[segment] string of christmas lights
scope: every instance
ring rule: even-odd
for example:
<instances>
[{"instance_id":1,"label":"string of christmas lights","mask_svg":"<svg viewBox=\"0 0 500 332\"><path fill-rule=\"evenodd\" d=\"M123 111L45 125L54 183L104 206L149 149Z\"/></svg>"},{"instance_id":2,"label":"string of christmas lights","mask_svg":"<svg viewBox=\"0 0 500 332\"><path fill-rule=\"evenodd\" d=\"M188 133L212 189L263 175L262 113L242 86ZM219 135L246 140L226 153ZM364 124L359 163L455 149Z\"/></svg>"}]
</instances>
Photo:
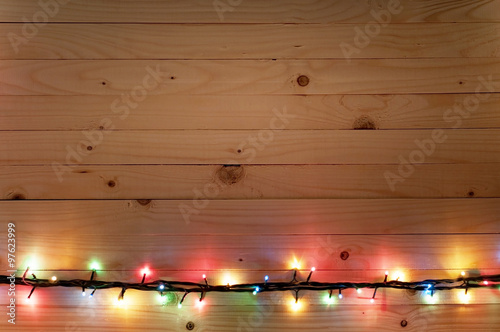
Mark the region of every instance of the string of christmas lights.
<instances>
[{"instance_id":1,"label":"string of christmas lights","mask_svg":"<svg viewBox=\"0 0 500 332\"><path fill-rule=\"evenodd\" d=\"M96 280L97 270L93 268L89 279L58 280L55 276L50 279L39 279L32 273L31 278L27 278L29 266L21 277L0 276L0 284L9 284L24 285L32 287L28 297L29 299L37 288L54 287L64 287L81 288L84 296L87 289L92 290L90 297L99 289L120 288L118 299L123 300L126 290L131 289L141 291L151 291L158 292L162 295L168 292L175 292L184 293L178 304L179 309L187 295L194 293L199 296L199 302L203 301L207 293L215 292L250 293L254 295L265 292L276 292L291 291L295 292L295 303L299 302L299 291L319 291L328 292L329 298L334 297L334 292L338 292L335 296L341 299L343 290L354 289L359 293L363 289L373 289L373 295L369 301L374 302L378 288L387 288L425 292L426 295L433 296L435 292L440 291L461 289L467 294L469 289L484 288L496 288L500 279L500 274L494 275L483 275L472 277L465 277L465 272L462 272L460 277L453 279L428 279L420 281L406 282L398 280L388 280L389 271L385 272L384 281L372 283L364 282L360 283L352 282L315 282L311 280L315 267L311 269L306 280L302 281L297 279L298 268L293 270L293 279L288 282L271 282L266 274L263 282L226 285L210 285L206 275L202 276L204 283L199 283L184 281L175 281L157 280L150 282L145 282L150 271L147 267L141 271L142 279L140 283L131 283L116 281L104 281Z\"/></svg>"}]
</instances>

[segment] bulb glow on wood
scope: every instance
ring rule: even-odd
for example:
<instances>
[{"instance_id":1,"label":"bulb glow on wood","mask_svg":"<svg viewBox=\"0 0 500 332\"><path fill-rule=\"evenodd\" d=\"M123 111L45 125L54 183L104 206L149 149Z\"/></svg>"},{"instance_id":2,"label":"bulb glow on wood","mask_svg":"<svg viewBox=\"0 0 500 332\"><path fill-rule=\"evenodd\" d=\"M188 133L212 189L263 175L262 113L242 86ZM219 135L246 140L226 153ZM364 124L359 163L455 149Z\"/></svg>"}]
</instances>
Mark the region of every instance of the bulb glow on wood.
<instances>
[{"instance_id":1,"label":"bulb glow on wood","mask_svg":"<svg viewBox=\"0 0 500 332\"><path fill-rule=\"evenodd\" d=\"M301 264L295 257L291 263L291 268L296 270L300 270L301 268Z\"/></svg>"},{"instance_id":2,"label":"bulb glow on wood","mask_svg":"<svg viewBox=\"0 0 500 332\"><path fill-rule=\"evenodd\" d=\"M90 268L90 270L94 270L96 271L101 270L101 267L99 263L100 262L94 261L92 262L91 262L89 266Z\"/></svg>"},{"instance_id":3,"label":"bulb glow on wood","mask_svg":"<svg viewBox=\"0 0 500 332\"><path fill-rule=\"evenodd\" d=\"M296 312L301 310L302 308L302 301L296 301L296 299L294 298L290 300L290 306L292 310L292 311Z\"/></svg>"}]
</instances>

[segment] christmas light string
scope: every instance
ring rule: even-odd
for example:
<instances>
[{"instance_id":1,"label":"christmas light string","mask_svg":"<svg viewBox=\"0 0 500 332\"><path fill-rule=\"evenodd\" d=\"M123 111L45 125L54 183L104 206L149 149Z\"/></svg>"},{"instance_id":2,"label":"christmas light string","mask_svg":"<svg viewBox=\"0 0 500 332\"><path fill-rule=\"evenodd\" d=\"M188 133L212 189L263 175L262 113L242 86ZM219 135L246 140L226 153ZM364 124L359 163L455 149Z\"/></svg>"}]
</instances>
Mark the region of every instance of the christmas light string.
<instances>
[{"instance_id":1,"label":"christmas light string","mask_svg":"<svg viewBox=\"0 0 500 332\"><path fill-rule=\"evenodd\" d=\"M26 278L29 271L29 266L21 277L0 276L0 284L11 284L32 286L28 298L32 296L36 288L59 287L81 288L83 297L86 293L86 289L92 289L91 297L100 289L121 288L118 299L123 300L126 290L131 289L141 291L150 291L159 292L162 296L168 292L175 292L184 293L178 304L179 309L187 296L192 293L199 294L199 302L203 301L207 293L215 292L230 293L251 293L255 295L266 292L278 292L291 291L295 292L295 303L299 302L299 291L327 291L330 299L332 299L334 291L338 291L338 298L343 299L342 291L348 289L354 289L359 293L364 289L374 289L370 302L374 303L378 288L420 291L432 297L438 291L462 289L467 294L470 289L483 288L496 288L500 279L500 274L494 275L482 275L474 277L465 277L465 272L462 272L460 277L453 279L428 279L420 281L410 282L399 281L399 277L395 280L388 280L389 271L385 272L384 281L375 283L361 282L315 282L311 280L315 268L311 269L306 280L302 281L297 279L298 268L293 270L293 279L288 282L269 282L269 276L264 276L264 282L227 285L210 285L206 275L202 275L203 283L199 283L184 281L177 281L157 280L150 282L145 282L147 276L150 272L148 268L141 270L142 280L138 283L131 283L115 281L104 281L96 280L97 270L92 268L90 279L58 280L55 276L50 279L40 279L31 273L32 278Z\"/></svg>"}]
</instances>

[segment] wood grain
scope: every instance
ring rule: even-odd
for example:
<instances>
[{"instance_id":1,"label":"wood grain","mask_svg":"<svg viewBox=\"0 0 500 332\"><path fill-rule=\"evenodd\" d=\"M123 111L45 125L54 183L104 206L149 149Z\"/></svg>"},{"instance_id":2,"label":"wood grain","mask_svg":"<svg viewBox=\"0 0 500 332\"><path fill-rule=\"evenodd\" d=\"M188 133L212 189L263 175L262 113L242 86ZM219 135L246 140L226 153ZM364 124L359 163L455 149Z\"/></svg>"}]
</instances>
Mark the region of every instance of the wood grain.
<instances>
[{"instance_id":1,"label":"wood grain","mask_svg":"<svg viewBox=\"0 0 500 332\"><path fill-rule=\"evenodd\" d=\"M274 331L278 328L293 332L332 329L346 331L377 330L380 326L384 326L384 331L393 332L401 331L401 321L405 319L408 323L404 330L414 332L425 330L431 332L443 332L452 330L463 331L473 329L480 332L495 332L500 320L496 314L499 306L494 304L476 305L390 305L382 307L370 305L307 306L298 313L292 312L288 306L277 305L273 306L206 306L203 311L186 309L180 311L175 307L164 307L152 304L144 307L117 308L113 306L92 307L87 305L77 306L53 306L39 305L35 307L23 305L19 307L20 318L16 327L19 331L28 332L36 328L45 328L53 330L80 329L84 331L98 330L102 331L133 330L164 331L184 331L187 322L193 322L199 331L217 331L226 332L255 327L262 331ZM7 327L7 321L2 319L0 327ZM332 320L332 314L339 318Z\"/></svg>"},{"instance_id":2,"label":"wood grain","mask_svg":"<svg viewBox=\"0 0 500 332\"><path fill-rule=\"evenodd\" d=\"M40 29L37 35L25 43L12 42L13 35L23 36L24 24L0 24L0 59L265 59L290 59L363 58L490 57L500 57L500 24L490 23L446 23L428 24L412 23L410 24L392 24L378 27L379 33L372 37L359 37L366 27L355 24L286 25L280 24L189 25L183 24L52 24ZM371 39L367 44L366 38Z\"/></svg>"},{"instance_id":3,"label":"wood grain","mask_svg":"<svg viewBox=\"0 0 500 332\"><path fill-rule=\"evenodd\" d=\"M219 16L213 2L204 0L173 1L144 0L139 3L132 0L122 0L118 3L95 0L74 0L70 2L61 0L57 14L51 17L50 22L133 22L156 23L325 23L340 22L365 23L374 20L371 10L378 12L386 9L389 1L345 0L322 1L312 0L279 0L270 2L265 0L222 2L218 3L222 10L222 16ZM496 0L464 0L456 2L444 2L440 0L415 1L409 0L399 0L400 6L393 2L400 12L391 16L391 22L500 22L500 3ZM41 9L37 0L28 0L21 3L15 0L1 0L0 5L4 10L0 13L0 22L22 22L22 16L31 17Z\"/></svg>"},{"instance_id":4,"label":"wood grain","mask_svg":"<svg viewBox=\"0 0 500 332\"><path fill-rule=\"evenodd\" d=\"M5 142L0 147L0 163L4 165L37 165L72 164L224 164L234 165L239 164L388 164L463 163L500 162L500 131L495 129L481 130L452 130L372 131L368 130L352 131L338 131L274 130L268 129L260 131L235 130L171 131L102 131L78 132L54 131L0 132L0 141Z\"/></svg>"},{"instance_id":5,"label":"wood grain","mask_svg":"<svg viewBox=\"0 0 500 332\"><path fill-rule=\"evenodd\" d=\"M49 234L55 230L62 234L69 234L76 230L80 233L91 235L120 233L124 228L134 235L159 234L165 233L182 235L197 234L211 234L215 235L234 234L245 235L272 234L433 234L456 233L471 234L500 232L500 226L497 220L500 210L500 199L482 199L304 199L282 200L212 200L197 214L192 214L187 222L180 207L185 205L194 207L192 200L78 200L42 201L32 200L0 201L0 221L5 222L15 222L20 233Z\"/></svg>"},{"instance_id":6,"label":"wood grain","mask_svg":"<svg viewBox=\"0 0 500 332\"><path fill-rule=\"evenodd\" d=\"M130 97L132 101L144 100L148 95L189 93L197 95L202 94L387 94L500 92L500 60L496 58L452 58L450 59L355 59L351 61L341 60L225 60L90 60L5 60L0 63L0 95L105 95L136 94L135 98ZM300 86L296 80L302 75L308 76L310 83L306 86ZM148 86L143 93L140 86Z\"/></svg>"},{"instance_id":7,"label":"wood grain","mask_svg":"<svg viewBox=\"0 0 500 332\"><path fill-rule=\"evenodd\" d=\"M498 262L497 248L500 234L370 235L332 235L324 233L320 235L228 235L190 235L168 234L167 224L164 234L131 235L126 228L114 234L97 234L87 235L83 224L78 231L61 233L55 228L52 233L37 234L24 232L16 237L16 252L18 258L36 254L44 259L44 269L53 270L83 269L91 257L98 258L103 265L112 270L121 269L134 270L145 265L154 265L156 269L205 270L243 270L247 269L267 271L290 269L295 257L305 266L319 266L323 269L341 270L352 269L374 269L378 270L382 267L389 270L406 269L450 269L479 270L492 267L492 262ZM341 260L341 252L347 252L349 256L348 260ZM7 269L7 264L4 259L0 264L1 269ZM3 257L7 256L7 247L1 250ZM123 248L132 248L124 251Z\"/></svg>"},{"instance_id":8,"label":"wood grain","mask_svg":"<svg viewBox=\"0 0 500 332\"><path fill-rule=\"evenodd\" d=\"M140 165L78 166L53 170L52 166L0 166L1 198L10 200L23 199L196 199L196 206L204 206L206 201L212 199L259 199L370 198L449 198L500 197L500 186L498 164L473 163L475 164L424 164L416 166L413 174L394 184L394 191L385 177L386 171L399 175L398 165L280 165L244 166L240 169L234 168L225 169L219 165L194 166L182 165L169 166L163 165Z\"/></svg>"},{"instance_id":9,"label":"wood grain","mask_svg":"<svg viewBox=\"0 0 500 332\"><path fill-rule=\"evenodd\" d=\"M300 278L305 278L311 266L317 267L313 281L381 281L385 270L404 272L403 280L457 277L463 269L470 276L499 273L500 207L500 0L402 0L397 10L387 17L387 5L398 0L188 0L182 1L0 0L0 223L16 223L16 268L20 276L29 262L39 278L90 278L89 263L97 259L104 268L96 273L99 280L140 281L139 269L149 264L155 278L201 281L200 274L207 273L210 283L225 284L229 274L234 282L254 282L268 274L272 280L291 280L293 258L301 262ZM427 305L421 294L379 289L375 304L369 304L370 292L359 295L346 290L343 301L330 306L323 304L324 293L301 293L302 312L292 312L289 306L294 294L209 294L204 310L195 307L196 298L189 296L182 311L176 306L180 293L167 305L159 305L156 294L140 294L128 289L126 309L113 306L118 290L98 291L93 303L77 289L37 289L29 305L25 300L30 290L20 285L16 290L17 331L185 331L187 322L195 323L194 331L402 331L500 331L498 291L489 289L469 291L471 304L463 305L458 292L439 293L437 305ZM428 143L438 127L446 137L442 143ZM0 268L7 270L6 245L0 248ZM360 41L360 31L372 30L372 39ZM0 321L0 330L12 330L6 320ZM7 238L7 227L0 227L0 238ZM353 53L345 54L347 44L357 47ZM9 297L0 295L0 304L6 307ZM391 24L374 24L378 16ZM27 23L45 17L48 23ZM401 165L412 158L415 165Z\"/></svg>"},{"instance_id":10,"label":"wood grain","mask_svg":"<svg viewBox=\"0 0 500 332\"><path fill-rule=\"evenodd\" d=\"M404 129L452 128L458 126L463 129L482 128L500 128L500 94L492 94L480 102L474 111L465 118L454 110L455 104L466 113L465 105L475 94L421 94L419 95L301 95L281 96L257 95L249 96L245 95L231 96L155 95L149 97L125 114L113 112L112 105L116 96L0 96L1 111L0 116L0 130L98 130L102 119L109 118L116 130L131 129L261 129L269 127L271 119L275 116L274 110L281 112L285 109L288 113L296 115L284 129L353 129L357 128Z\"/></svg>"}]
</instances>

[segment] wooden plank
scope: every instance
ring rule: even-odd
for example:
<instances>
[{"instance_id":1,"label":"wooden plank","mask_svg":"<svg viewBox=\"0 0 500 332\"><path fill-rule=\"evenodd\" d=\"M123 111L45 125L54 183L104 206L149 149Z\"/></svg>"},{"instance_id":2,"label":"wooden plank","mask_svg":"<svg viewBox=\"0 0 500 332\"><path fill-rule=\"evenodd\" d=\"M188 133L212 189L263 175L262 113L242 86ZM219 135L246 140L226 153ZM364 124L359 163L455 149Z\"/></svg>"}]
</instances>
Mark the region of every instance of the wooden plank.
<instances>
[{"instance_id":1,"label":"wooden plank","mask_svg":"<svg viewBox=\"0 0 500 332\"><path fill-rule=\"evenodd\" d=\"M133 94L132 101L145 100L148 95L189 93L194 94L382 94L445 93L500 92L500 58L452 58L448 59L356 59L351 61L341 60L238 60L82 60L5 60L0 63L0 95L108 95ZM307 86L299 86L298 79L301 75L309 78Z\"/></svg>"},{"instance_id":2,"label":"wooden plank","mask_svg":"<svg viewBox=\"0 0 500 332\"><path fill-rule=\"evenodd\" d=\"M285 109L296 117L283 129L351 129L373 127L380 129L418 129L459 127L464 129L483 128L500 128L500 94L492 94L478 104L477 108L465 118L453 110L454 105L464 105L475 95L471 94L422 94L418 95L314 95L272 96L264 95L248 96L244 95L232 96L155 95L149 97L139 104L126 115L113 112L112 105L116 97L112 96L0 96L0 103L2 107L0 114L0 130L98 130L101 120L109 117L116 130L128 129L261 129L269 126L275 110L281 111ZM465 106L459 108L465 111Z\"/></svg>"},{"instance_id":3,"label":"wooden plank","mask_svg":"<svg viewBox=\"0 0 500 332\"><path fill-rule=\"evenodd\" d=\"M123 0L117 3L94 0L57 0L61 5L57 6L57 10L50 8L45 11L49 14L50 22L134 22L157 23L318 23L344 22L365 23L374 20L374 15L370 13L373 9L376 14L383 10L387 10L388 4L392 2L391 22L500 22L500 3L496 0L468 0L450 3L439 0L416 1L408 0L393 1L385 0L378 1L346 0L321 1L309 0L279 0L270 2L265 0L241 1L224 1L216 2L203 0L173 1L144 0L139 3L131 0ZM1 0L0 5L3 9L0 15L0 22L22 22L23 15L32 20L33 15L42 10L37 0L30 0L20 3L15 0Z\"/></svg>"},{"instance_id":4,"label":"wooden plank","mask_svg":"<svg viewBox=\"0 0 500 332\"><path fill-rule=\"evenodd\" d=\"M360 27L356 24L301 25L265 24L204 25L168 24L53 24L40 29L38 34L27 43L17 43L12 40L12 33L21 37L24 25L18 24L0 24L0 59L258 59L351 58L414 58L437 57L500 57L500 24L490 23L430 23L423 26L419 22L411 24L392 24L385 27L379 27L380 32L368 42L359 43Z\"/></svg>"},{"instance_id":5,"label":"wooden plank","mask_svg":"<svg viewBox=\"0 0 500 332\"><path fill-rule=\"evenodd\" d=\"M488 199L331 199L257 200L212 200L202 209L186 218L182 207L186 205L195 208L192 200L105 200L39 201L0 201L0 220L5 223L13 221L20 232L31 232L37 234L45 234L57 228L59 232L66 234L78 229L82 232L82 225L93 225L85 230L85 234L115 234L124 229L135 235L163 233L167 224L169 234L251 234L261 234L265 228L265 234L392 234L499 233L500 198Z\"/></svg>"},{"instance_id":6,"label":"wooden plank","mask_svg":"<svg viewBox=\"0 0 500 332\"><path fill-rule=\"evenodd\" d=\"M498 163L486 164L424 164L415 166L414 173L391 186L385 175L387 171L399 176L398 165L301 165L249 166L225 168L217 165L197 166L138 165L78 166L53 170L52 166L0 166L0 185L1 199L181 199L196 200L187 206L196 211L207 203L207 199L268 199L361 198L433 198L500 197Z\"/></svg>"},{"instance_id":7,"label":"wooden plank","mask_svg":"<svg viewBox=\"0 0 500 332\"><path fill-rule=\"evenodd\" d=\"M319 269L339 270L354 269L386 269L390 270L423 269L449 269L478 270L492 267L492 262L498 262L497 248L500 234L492 234L378 235L268 235L264 234L256 235L188 235L168 234L167 224L164 234L132 235L126 229L114 234L86 234L86 229L93 227L82 225L78 231L62 233L56 228L49 233L39 234L20 232L16 237L16 254L19 259L35 254L45 260L44 269L53 270L85 269L89 259L98 258L105 267L114 270L119 269L136 270L145 265L150 265L159 270L167 269L192 270L259 270L266 271L290 269L295 258L301 261L302 266L315 266ZM7 263L5 259L0 264L0 268L7 270ZM347 252L349 257L346 261L341 258L343 252ZM7 247L1 250L3 257L7 256Z\"/></svg>"},{"instance_id":8,"label":"wooden plank","mask_svg":"<svg viewBox=\"0 0 500 332\"><path fill-rule=\"evenodd\" d=\"M23 305L18 307L19 318L16 322L16 331L29 332L36 328L57 331L93 330L106 331L142 330L153 331L184 331L188 322L193 322L197 331L219 331L223 332L246 331L273 331L280 329L296 332L301 331L310 331L341 330L346 332L380 330L395 332L402 331L401 322L406 319L407 325L405 331L415 332L419 331L440 332L449 330L464 331L471 330L481 332L497 331L497 327L500 322L497 313L499 304L471 305L389 305L382 308L372 305L306 306L299 312L292 312L289 306L276 305L222 306L207 306L202 310L188 308L181 310L174 306L149 305L141 307L119 308L112 306L94 307L90 305L79 305L67 306L39 304L35 306ZM12 328L5 319L0 322L0 328Z\"/></svg>"},{"instance_id":9,"label":"wooden plank","mask_svg":"<svg viewBox=\"0 0 500 332\"><path fill-rule=\"evenodd\" d=\"M374 130L346 131L275 130L267 129L262 131L234 130L212 130L192 131L188 130L156 131L90 131L86 132L54 131L0 132L0 162L4 165L54 165L54 163L78 165L107 164L285 164L388 164L463 163L500 162L500 130L492 129L443 130L381 131ZM273 122L275 126L279 123L291 121L283 118Z\"/></svg>"}]
</instances>

